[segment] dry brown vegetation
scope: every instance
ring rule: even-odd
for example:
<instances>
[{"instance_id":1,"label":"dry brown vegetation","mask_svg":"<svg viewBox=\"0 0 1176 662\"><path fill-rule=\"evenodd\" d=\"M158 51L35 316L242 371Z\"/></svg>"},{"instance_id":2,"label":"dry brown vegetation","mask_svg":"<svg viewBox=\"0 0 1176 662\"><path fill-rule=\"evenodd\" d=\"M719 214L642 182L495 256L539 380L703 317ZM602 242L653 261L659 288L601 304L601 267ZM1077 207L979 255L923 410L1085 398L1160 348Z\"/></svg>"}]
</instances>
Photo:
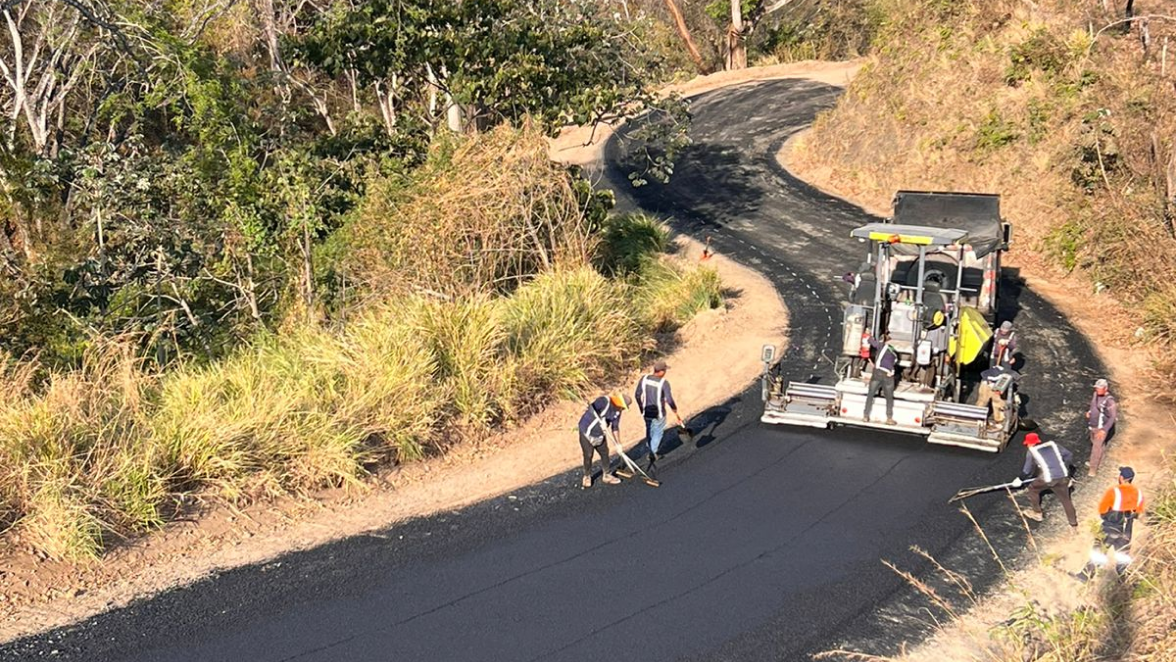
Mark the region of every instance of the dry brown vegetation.
<instances>
[{"instance_id":1,"label":"dry brown vegetation","mask_svg":"<svg viewBox=\"0 0 1176 662\"><path fill-rule=\"evenodd\" d=\"M18 545L52 558L94 559L114 540L153 529L174 515L182 497L198 491L209 499L239 502L330 487L361 487L374 468L421 458L518 422L555 398L581 394L594 384L639 365L645 352L656 347L656 334L672 330L699 311L722 303L716 272L666 259L668 230L657 221L639 216L607 217L587 186L547 160L547 146L539 133L529 128L502 128L437 147L428 165L410 180L373 179L378 194L352 218L337 247L365 296L348 299L346 321L329 326L297 313L278 332L261 334L227 358L155 372L144 365L130 342L95 337L78 370L52 370L34 360L0 359L0 545Z\"/></svg>"},{"instance_id":2,"label":"dry brown vegetation","mask_svg":"<svg viewBox=\"0 0 1176 662\"><path fill-rule=\"evenodd\" d=\"M1064 275L1071 287L1087 291L1086 307L1108 334L1152 357L1152 392L1171 399L1170 378L1176 374L1176 198L1176 48L1176 26L1162 2L1134 2L1135 19L1123 21L1124 3L1083 0L948 2L937 0L878 0L887 18L875 43L876 52L833 110L823 115L791 155L794 165L825 180L830 187L876 210L889 209L892 194L899 189L968 190L1002 193L1005 216L1014 223L1017 265L1035 274ZM1011 582L1019 607L996 618L1004 624L976 633L956 651L962 659L1043 661L1176 660L1176 488L1169 465L1154 478L1147 533L1136 550L1138 559L1124 578L1102 572L1073 605L1049 604ZM927 595L949 614L973 608L976 598L947 573L942 583L958 586L957 596ZM1038 580L1070 583L1039 553ZM845 651L845 659L884 659Z\"/></svg>"},{"instance_id":3,"label":"dry brown vegetation","mask_svg":"<svg viewBox=\"0 0 1176 662\"><path fill-rule=\"evenodd\" d=\"M1164 40L1176 35L1176 22L1155 17L1147 23L1148 51L1141 48L1142 20L1100 30L1117 19L1095 0L944 2L937 0L882 0L888 18L876 43L877 54L858 76L836 108L819 119L797 158L811 167L829 169L838 187L879 208L886 208L897 189L997 191L1003 195L1004 214L1014 222L1019 260L1034 252L1044 256L1049 268L1077 274L1107 309L1122 310L1131 323L1120 331L1155 353L1157 370L1169 376L1176 371L1176 237L1171 196L1176 195L1176 39L1164 63ZM1136 2L1137 16L1164 11L1163 2Z\"/></svg>"}]
</instances>

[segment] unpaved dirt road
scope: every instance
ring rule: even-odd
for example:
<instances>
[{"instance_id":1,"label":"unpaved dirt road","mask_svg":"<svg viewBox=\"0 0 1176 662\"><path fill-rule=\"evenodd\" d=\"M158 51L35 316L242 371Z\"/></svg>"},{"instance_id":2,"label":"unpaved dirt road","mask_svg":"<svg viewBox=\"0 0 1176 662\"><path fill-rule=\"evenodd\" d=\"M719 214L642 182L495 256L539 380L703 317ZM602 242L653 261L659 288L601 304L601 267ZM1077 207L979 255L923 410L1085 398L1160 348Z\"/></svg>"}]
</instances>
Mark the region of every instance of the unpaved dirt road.
<instances>
[{"instance_id":1,"label":"unpaved dirt road","mask_svg":"<svg viewBox=\"0 0 1176 662\"><path fill-rule=\"evenodd\" d=\"M673 447L661 471L665 484L657 491L633 482L614 489L569 490L570 475L453 513L425 519L230 572L64 629L6 646L0 659L191 660L799 660L814 652L843 645L868 645L875 653L893 648L926 627L925 606L881 560L918 572L927 568L908 548L917 544L951 567L970 569L980 584L997 576L987 549L946 499L960 487L1005 481L1016 474L1024 455L1018 446L998 456L926 445L918 438L851 430L821 431L761 426L758 386L693 418L697 445ZM783 362L796 379L828 378L843 286L836 278L860 262L860 247L845 240L849 229L871 219L859 209L816 192L780 170L774 157L783 141L833 102L839 89L812 82L782 79L711 92L695 99L695 141L670 184L634 190L635 205L672 217L678 228L697 237L712 235L715 249L767 273L790 307L792 348ZM1008 276L1003 313L1016 320L1027 357L1028 414L1040 421L1048 438L1080 440L1082 400L1099 368L1087 344L1056 311ZM999 550L1010 560L1024 547L1024 534L1006 499L972 499L973 512ZM624 130L609 146L606 176L623 186ZM1051 508L1046 527L1064 524Z\"/></svg>"}]
</instances>

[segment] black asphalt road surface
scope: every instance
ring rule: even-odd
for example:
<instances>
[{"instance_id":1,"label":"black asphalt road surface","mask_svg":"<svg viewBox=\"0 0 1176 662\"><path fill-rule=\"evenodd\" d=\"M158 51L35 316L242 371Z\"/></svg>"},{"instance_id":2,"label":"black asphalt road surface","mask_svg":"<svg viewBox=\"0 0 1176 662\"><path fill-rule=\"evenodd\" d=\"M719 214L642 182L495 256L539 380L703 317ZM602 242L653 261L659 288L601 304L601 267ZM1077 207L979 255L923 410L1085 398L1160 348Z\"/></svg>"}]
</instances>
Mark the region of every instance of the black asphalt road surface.
<instances>
[{"instance_id":1,"label":"black asphalt road surface","mask_svg":"<svg viewBox=\"0 0 1176 662\"><path fill-rule=\"evenodd\" d=\"M910 547L916 545L984 586L996 576L989 550L947 499L962 487L1004 482L1017 475L1024 453L1019 445L998 456L925 444L921 438L850 429L820 430L762 425L758 384L728 403L690 417L696 444L673 447L660 468L664 486L653 490L638 482L580 490L575 472L465 510L416 521L223 574L60 630L0 648L0 659L201 661L600 660L804 660L815 652L844 645L883 654L927 631L927 606L882 560L923 575L950 594ZM711 235L716 250L766 273L781 292L790 309L792 345L784 359L785 372L797 379L828 376L844 284L836 279L862 261L862 247L846 240L849 229L872 219L856 207L820 194L780 170L773 157L785 139L834 102L838 89L793 79L710 92L693 101L695 144L682 159L672 183L635 189L635 203L698 238ZM1003 315L1015 319L1027 357L1023 392L1046 437L1060 439L1083 456L1081 410L1098 367L1086 342L1055 310L1007 274ZM1016 561L1025 537L1004 495L971 498L969 506L1008 563ZM608 177L624 187L626 137L610 144ZM691 384L673 382L680 404L689 412ZM578 458L579 449L571 433L551 439ZM1065 524L1056 504L1047 503L1047 528Z\"/></svg>"}]
</instances>

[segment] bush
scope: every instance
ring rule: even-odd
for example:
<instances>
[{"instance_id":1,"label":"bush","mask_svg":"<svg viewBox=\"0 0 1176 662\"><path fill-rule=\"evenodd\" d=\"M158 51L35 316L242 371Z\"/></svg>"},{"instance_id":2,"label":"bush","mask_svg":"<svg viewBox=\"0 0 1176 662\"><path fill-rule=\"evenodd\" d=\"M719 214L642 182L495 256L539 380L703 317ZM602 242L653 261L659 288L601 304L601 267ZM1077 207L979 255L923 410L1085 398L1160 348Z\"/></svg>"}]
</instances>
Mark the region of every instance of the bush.
<instances>
[{"instance_id":1,"label":"bush","mask_svg":"<svg viewBox=\"0 0 1176 662\"><path fill-rule=\"evenodd\" d=\"M603 272L610 275L627 276L636 273L648 257L665 251L669 242L669 230L660 221L643 214L625 214L612 217L604 225L602 232L602 240L597 251L596 263Z\"/></svg>"},{"instance_id":2,"label":"bush","mask_svg":"<svg viewBox=\"0 0 1176 662\"><path fill-rule=\"evenodd\" d=\"M382 298L397 293L431 291L447 295L507 292L541 271L560 264L582 264L588 253L588 226L583 215L585 205L565 168L549 160L544 135L529 124L518 131L507 126L474 136L445 138L431 149L427 162L410 179L401 176L377 177L367 185L368 195L337 238L343 248L331 251L343 259L338 269L343 278Z\"/></svg>"},{"instance_id":3,"label":"bush","mask_svg":"<svg viewBox=\"0 0 1176 662\"><path fill-rule=\"evenodd\" d=\"M520 395L527 404L522 409L533 410L555 398L575 396L608 375L637 365L643 345L643 331L627 291L629 286L622 282L609 281L591 268L582 268L544 273L504 302L503 317L506 334L506 349L517 363L516 379L520 382Z\"/></svg>"},{"instance_id":4,"label":"bush","mask_svg":"<svg viewBox=\"0 0 1176 662\"><path fill-rule=\"evenodd\" d=\"M665 332L674 330L702 310L717 308L722 304L721 285L717 274L713 269L705 268L684 269L671 263L653 258L648 258L643 265L638 281L639 299L643 318L648 326L659 332Z\"/></svg>"}]
</instances>

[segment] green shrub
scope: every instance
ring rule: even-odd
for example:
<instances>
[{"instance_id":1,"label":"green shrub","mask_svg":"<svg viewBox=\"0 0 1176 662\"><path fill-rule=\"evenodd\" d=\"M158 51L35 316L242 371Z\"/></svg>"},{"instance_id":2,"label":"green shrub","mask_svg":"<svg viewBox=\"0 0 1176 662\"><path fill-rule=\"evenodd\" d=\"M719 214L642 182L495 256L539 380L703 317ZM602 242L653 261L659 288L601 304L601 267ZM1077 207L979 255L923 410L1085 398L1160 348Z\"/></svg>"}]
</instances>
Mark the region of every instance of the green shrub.
<instances>
[{"instance_id":1,"label":"green shrub","mask_svg":"<svg viewBox=\"0 0 1176 662\"><path fill-rule=\"evenodd\" d=\"M637 281L641 314L646 325L659 332L672 331L699 312L703 310L719 307L722 303L721 286L717 273L712 269L701 267L685 269L663 260L649 258L643 264Z\"/></svg>"},{"instance_id":2,"label":"green shrub","mask_svg":"<svg viewBox=\"0 0 1176 662\"><path fill-rule=\"evenodd\" d=\"M974 144L976 151L983 153L994 151L1014 142L1022 136L1014 123L1005 120L997 110L993 109L985 117L976 130Z\"/></svg>"},{"instance_id":3,"label":"green shrub","mask_svg":"<svg viewBox=\"0 0 1176 662\"><path fill-rule=\"evenodd\" d=\"M603 225L600 244L597 250L596 264L606 274L617 276L627 276L637 272L647 257L665 252L669 242L669 229L656 219L643 214L625 214L612 217Z\"/></svg>"},{"instance_id":4,"label":"green shrub","mask_svg":"<svg viewBox=\"0 0 1176 662\"><path fill-rule=\"evenodd\" d=\"M504 301L503 319L506 335L506 348L517 363L516 379L521 383L520 394L524 399L523 409L531 410L546 403L549 397L572 397L609 375L638 364L643 343L643 332L631 303L626 283L607 280L590 267L546 272Z\"/></svg>"}]
</instances>

